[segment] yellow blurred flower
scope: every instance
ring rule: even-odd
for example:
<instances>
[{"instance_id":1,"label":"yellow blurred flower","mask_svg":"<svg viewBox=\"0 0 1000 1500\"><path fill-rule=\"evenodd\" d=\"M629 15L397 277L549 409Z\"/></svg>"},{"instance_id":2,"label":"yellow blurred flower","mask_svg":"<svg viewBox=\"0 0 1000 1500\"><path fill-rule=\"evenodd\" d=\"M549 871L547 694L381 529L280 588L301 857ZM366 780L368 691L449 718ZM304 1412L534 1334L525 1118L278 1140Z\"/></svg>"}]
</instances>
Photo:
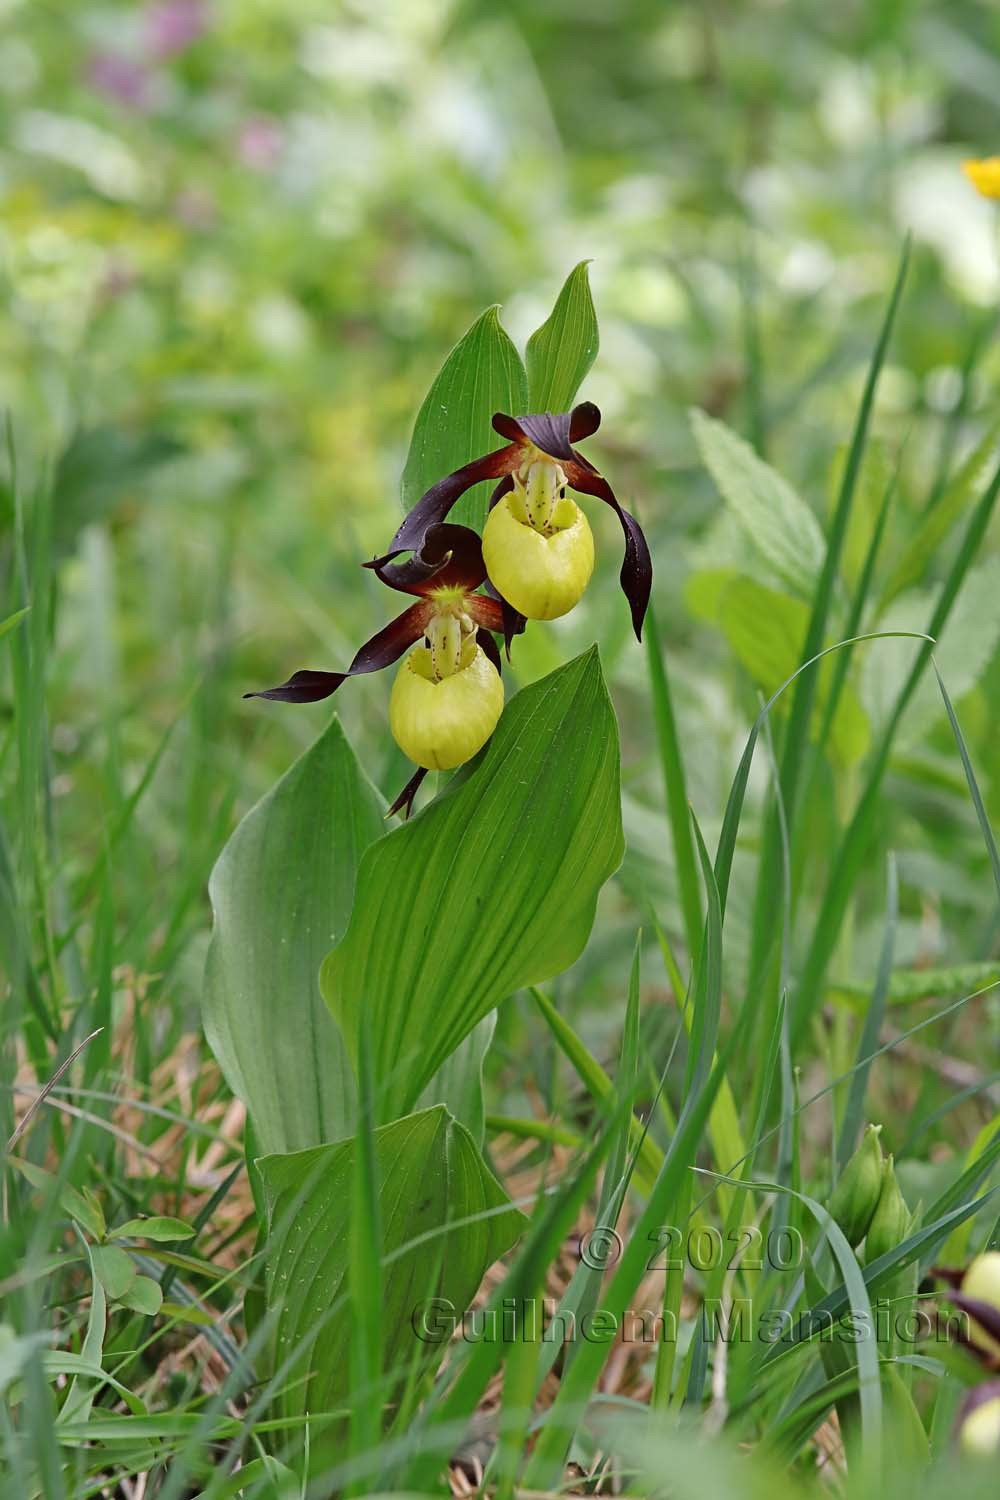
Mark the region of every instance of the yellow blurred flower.
<instances>
[{"instance_id":1,"label":"yellow blurred flower","mask_svg":"<svg viewBox=\"0 0 1000 1500\"><path fill-rule=\"evenodd\" d=\"M1000 155L983 159L971 159L963 162L963 169L967 177L982 196L992 199L1000 199Z\"/></svg>"}]
</instances>

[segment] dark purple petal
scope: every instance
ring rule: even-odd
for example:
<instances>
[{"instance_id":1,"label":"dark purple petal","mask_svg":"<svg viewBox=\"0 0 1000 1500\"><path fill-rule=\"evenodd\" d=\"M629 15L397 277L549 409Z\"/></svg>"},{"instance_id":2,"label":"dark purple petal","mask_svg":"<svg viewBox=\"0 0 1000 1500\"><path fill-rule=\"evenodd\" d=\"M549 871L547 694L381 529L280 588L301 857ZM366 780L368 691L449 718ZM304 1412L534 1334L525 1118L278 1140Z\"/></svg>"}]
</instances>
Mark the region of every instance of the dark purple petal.
<instances>
[{"instance_id":1,"label":"dark purple petal","mask_svg":"<svg viewBox=\"0 0 1000 1500\"><path fill-rule=\"evenodd\" d=\"M652 565L648 545L638 521L621 506L607 481L580 455L574 453L572 463L566 465L567 480L573 489L602 499L613 509L619 518L625 537L625 554L620 574L621 587L629 603L635 635L639 641L651 590L652 578Z\"/></svg>"},{"instance_id":2,"label":"dark purple petal","mask_svg":"<svg viewBox=\"0 0 1000 1500\"><path fill-rule=\"evenodd\" d=\"M497 412L492 416L491 423L495 431L507 438L511 443L520 445L525 441L525 435L520 425L519 419L504 413Z\"/></svg>"},{"instance_id":3,"label":"dark purple petal","mask_svg":"<svg viewBox=\"0 0 1000 1500\"><path fill-rule=\"evenodd\" d=\"M381 581L394 589L421 596L442 587L458 587L471 592L485 582L486 570L483 562L481 537L469 527L442 522L429 528L421 546L409 559L401 563L383 563L378 560L365 566L371 567Z\"/></svg>"},{"instance_id":4,"label":"dark purple petal","mask_svg":"<svg viewBox=\"0 0 1000 1500\"><path fill-rule=\"evenodd\" d=\"M955 1432L959 1432L966 1419L981 1406L991 1401L1000 1399L1000 1380L990 1380L975 1386L968 1390L958 1410L955 1425Z\"/></svg>"},{"instance_id":5,"label":"dark purple petal","mask_svg":"<svg viewBox=\"0 0 1000 1500\"><path fill-rule=\"evenodd\" d=\"M575 443L588 437L598 430L601 424L601 413L598 407L592 402L583 402L574 407L570 415L570 441Z\"/></svg>"},{"instance_id":6,"label":"dark purple petal","mask_svg":"<svg viewBox=\"0 0 1000 1500\"><path fill-rule=\"evenodd\" d=\"M490 498L487 510L492 511L502 498L513 490L514 486L514 482L511 475L507 475L495 488Z\"/></svg>"},{"instance_id":7,"label":"dark purple petal","mask_svg":"<svg viewBox=\"0 0 1000 1500\"><path fill-rule=\"evenodd\" d=\"M307 703L319 701L332 695L346 679L349 674L303 669L294 673L284 684L268 690L245 693L244 698L262 698L275 701L299 703Z\"/></svg>"},{"instance_id":8,"label":"dark purple petal","mask_svg":"<svg viewBox=\"0 0 1000 1500\"><path fill-rule=\"evenodd\" d=\"M431 610L426 602L421 601L408 609L365 643L358 651L349 669L344 674L304 670L299 671L277 688L244 694L246 698L256 697L285 702L315 702L330 696L348 677L378 671L394 663L423 635Z\"/></svg>"},{"instance_id":9,"label":"dark purple petal","mask_svg":"<svg viewBox=\"0 0 1000 1500\"><path fill-rule=\"evenodd\" d=\"M419 768L388 809L386 814L386 818L402 812L405 820L410 817L415 796L427 773L426 768Z\"/></svg>"},{"instance_id":10,"label":"dark purple petal","mask_svg":"<svg viewBox=\"0 0 1000 1500\"><path fill-rule=\"evenodd\" d=\"M496 413L491 421L495 430L515 443L529 442L552 459L572 461L578 459L571 445L593 434L600 427L601 415L597 406L589 402L580 404L568 413L539 413L513 417L503 413Z\"/></svg>"},{"instance_id":11,"label":"dark purple petal","mask_svg":"<svg viewBox=\"0 0 1000 1500\"><path fill-rule=\"evenodd\" d=\"M960 1291L948 1294L953 1304L966 1313L992 1338L1000 1342L1000 1310L991 1303L969 1297Z\"/></svg>"},{"instance_id":12,"label":"dark purple petal","mask_svg":"<svg viewBox=\"0 0 1000 1500\"><path fill-rule=\"evenodd\" d=\"M515 610L509 602L500 595L491 582L487 581L486 588L488 596L497 602L501 608L502 618L502 632L504 639L506 656L509 662L511 643L514 637L524 632L526 625L526 617Z\"/></svg>"},{"instance_id":13,"label":"dark purple petal","mask_svg":"<svg viewBox=\"0 0 1000 1500\"><path fill-rule=\"evenodd\" d=\"M517 418L517 424L525 437L547 456L558 461L572 461L575 457L570 442L571 413L554 414L544 413L524 415Z\"/></svg>"},{"instance_id":14,"label":"dark purple petal","mask_svg":"<svg viewBox=\"0 0 1000 1500\"><path fill-rule=\"evenodd\" d=\"M431 527L443 522L458 499L475 484L485 480L501 478L516 466L520 451L518 445L512 444L476 459L437 482L414 505L396 532L386 554L364 565L371 568L383 568L403 551L419 551Z\"/></svg>"}]
</instances>

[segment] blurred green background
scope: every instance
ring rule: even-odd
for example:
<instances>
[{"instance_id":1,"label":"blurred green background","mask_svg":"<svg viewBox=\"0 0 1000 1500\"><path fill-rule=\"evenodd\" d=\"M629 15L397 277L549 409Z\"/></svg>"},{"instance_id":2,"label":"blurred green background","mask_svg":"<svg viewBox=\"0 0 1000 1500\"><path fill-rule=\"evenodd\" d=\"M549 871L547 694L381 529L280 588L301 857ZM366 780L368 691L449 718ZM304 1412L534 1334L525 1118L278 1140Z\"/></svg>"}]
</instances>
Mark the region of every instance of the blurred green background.
<instances>
[{"instance_id":1,"label":"blurred green background","mask_svg":"<svg viewBox=\"0 0 1000 1500\"><path fill-rule=\"evenodd\" d=\"M386 617L386 597L357 564L385 544L399 517L399 478L415 413L446 352L485 305L502 303L504 324L519 344L544 317L571 266L589 256L603 345L583 394L603 407L606 424L588 449L648 526L656 565L655 603L673 677L695 811L713 833L769 667L720 612L711 574L763 579L698 459L686 411L700 405L752 439L822 517L907 229L914 235L915 260L876 415L876 455L902 468L883 569L889 575L949 465L990 429L998 368L992 318L1000 283L995 212L961 177L961 158L1000 149L1000 10L987 0L699 3L431 0L151 0L144 4L0 0L0 404L9 411L22 490L53 483L52 641L38 643L49 708L43 797L15 799L13 757L3 769L17 879L32 886L29 823L45 820L52 898L75 912L72 941L92 943L98 865L111 863L117 962L169 997L164 1030L193 1026L208 919L206 873L234 822L326 721L329 704L303 710L240 700L301 666L338 667ZM651 899L676 933L675 891L642 660L615 585L621 544L614 518L592 513L601 559L586 604L559 625L529 627L512 680L525 682L599 638L622 724L630 855L574 984L620 993L634 927ZM994 932L987 862L948 729L929 687L892 762L884 840L903 852L898 962L979 958ZM996 537L943 661L993 812L1000 812L1000 777L989 705L999 686ZM372 775L391 795L405 774L385 727L390 675L350 684L334 702ZM862 749L913 648L869 647L855 674ZM880 862L839 965L840 977L869 977L881 932L884 877ZM18 518L8 471L0 520L11 609L19 599ZM829 774L829 809L844 810L856 785L852 751ZM920 628L935 560L893 606ZM737 958L749 894L737 883L726 936ZM881 488L875 473L851 555L858 564Z\"/></svg>"}]
</instances>

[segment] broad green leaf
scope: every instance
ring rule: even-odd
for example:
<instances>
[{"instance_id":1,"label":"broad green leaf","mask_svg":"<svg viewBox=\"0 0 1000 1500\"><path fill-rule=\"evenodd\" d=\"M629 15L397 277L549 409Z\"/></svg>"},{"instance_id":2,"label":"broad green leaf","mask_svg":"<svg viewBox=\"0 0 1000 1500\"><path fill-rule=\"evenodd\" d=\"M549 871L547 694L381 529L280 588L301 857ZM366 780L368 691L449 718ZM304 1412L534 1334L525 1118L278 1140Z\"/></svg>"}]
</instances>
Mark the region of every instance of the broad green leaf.
<instances>
[{"instance_id":1,"label":"broad green leaf","mask_svg":"<svg viewBox=\"0 0 1000 1500\"><path fill-rule=\"evenodd\" d=\"M992 559L969 569L951 614L933 652L936 662L953 703L972 690L989 664L1000 641L1000 610L996 608L997 568ZM883 726L893 713L899 682L903 680L920 648L920 642L898 639L886 641L878 651L864 655L860 677L861 696L875 725ZM946 711L936 683L930 675L916 687L902 723L896 744L913 746ZM939 591L913 590L898 597L878 622L880 631L923 630Z\"/></svg>"},{"instance_id":2,"label":"broad green leaf","mask_svg":"<svg viewBox=\"0 0 1000 1500\"><path fill-rule=\"evenodd\" d=\"M149 1277L138 1274L127 1290L118 1300L122 1306L147 1316L155 1316L161 1309L163 1302L163 1295L159 1282Z\"/></svg>"},{"instance_id":3,"label":"broad green leaf","mask_svg":"<svg viewBox=\"0 0 1000 1500\"><path fill-rule=\"evenodd\" d=\"M702 459L721 495L741 525L747 541L774 568L784 583L797 593L810 598L822 566L825 549L821 528L812 511L782 476L759 457L749 445L722 422L695 408L691 413L693 431Z\"/></svg>"},{"instance_id":4,"label":"broad green leaf","mask_svg":"<svg viewBox=\"0 0 1000 1500\"><path fill-rule=\"evenodd\" d=\"M589 937L599 890L623 856L617 723L606 692L596 647L517 695L509 704L491 741L476 762L413 820L368 850L361 863L354 909L346 936L324 963L320 985L356 1061L361 1010L369 1018L379 1118L392 1119L410 1110L433 1074L483 1017L515 989L550 978L575 961Z\"/></svg>"},{"instance_id":5,"label":"broad green leaf","mask_svg":"<svg viewBox=\"0 0 1000 1500\"><path fill-rule=\"evenodd\" d=\"M184 1241L193 1237L195 1230L191 1225L177 1218L166 1216L155 1216L147 1218L139 1218L131 1219L110 1231L110 1238L127 1237L142 1238L156 1242Z\"/></svg>"},{"instance_id":6,"label":"broad green leaf","mask_svg":"<svg viewBox=\"0 0 1000 1500\"><path fill-rule=\"evenodd\" d=\"M599 330L588 277L589 261L582 261L572 271L563 286L550 316L529 339L526 350L529 409L533 412L564 412L571 409L580 387L595 360L599 346Z\"/></svg>"},{"instance_id":7,"label":"broad green leaf","mask_svg":"<svg viewBox=\"0 0 1000 1500\"><path fill-rule=\"evenodd\" d=\"M809 608L804 602L733 573L717 572L694 575L687 586L686 597L693 612L721 626L737 658L768 696L793 674L801 659L801 648L808 628ZM844 683L831 726L830 751L841 765L852 765L866 753L870 740L868 721L857 693L850 683ZM817 666L818 682L812 729L817 734L836 664L830 656Z\"/></svg>"},{"instance_id":8,"label":"broad green leaf","mask_svg":"<svg viewBox=\"0 0 1000 1500\"><path fill-rule=\"evenodd\" d=\"M483 1063L495 1030L496 1014L490 1013L482 1019L454 1052L443 1063L420 1096L418 1107L424 1108L439 1103L444 1104L455 1117L469 1132L478 1145L482 1147L485 1131L483 1088Z\"/></svg>"},{"instance_id":9,"label":"broad green leaf","mask_svg":"<svg viewBox=\"0 0 1000 1500\"><path fill-rule=\"evenodd\" d=\"M91 1258L94 1272L109 1299L113 1301L120 1300L134 1283L137 1276L137 1269L131 1258L122 1248L112 1245L91 1246Z\"/></svg>"},{"instance_id":10,"label":"broad green leaf","mask_svg":"<svg viewBox=\"0 0 1000 1500\"><path fill-rule=\"evenodd\" d=\"M10 1156L7 1161L35 1188L57 1193L60 1208L94 1239L101 1240L106 1232L104 1216L99 1201L92 1197L88 1198L67 1182L60 1184L54 1175L26 1159Z\"/></svg>"},{"instance_id":11,"label":"broad green leaf","mask_svg":"<svg viewBox=\"0 0 1000 1500\"><path fill-rule=\"evenodd\" d=\"M374 1136L384 1272L383 1355L387 1392L369 1394L369 1399L389 1399L395 1380L416 1354L431 1366L444 1352L447 1342L418 1341L413 1322L426 1298L442 1298L462 1316L489 1265L513 1244L525 1223L487 1167L466 1130L441 1105L384 1125ZM276 1369L295 1352L297 1361L283 1381L276 1412L285 1418L335 1411L350 1402L349 1312L346 1305L350 1240L349 1212L356 1143L352 1139L302 1152L264 1157L258 1162L267 1202L269 1228L266 1255L267 1301L274 1318L272 1353Z\"/></svg>"},{"instance_id":12,"label":"broad green leaf","mask_svg":"<svg viewBox=\"0 0 1000 1500\"><path fill-rule=\"evenodd\" d=\"M231 1089L247 1106L261 1150L266 1154L316 1145L348 1135L354 1128L355 1085L352 1071L336 1027L320 997L317 977L323 956L347 925L361 852L384 832L381 799L361 769L336 716L318 740L245 817L225 847L213 871L209 890L216 922L208 955L203 1011L206 1034Z\"/></svg>"},{"instance_id":13,"label":"broad green leaf","mask_svg":"<svg viewBox=\"0 0 1000 1500\"><path fill-rule=\"evenodd\" d=\"M402 478L402 499L407 510L440 478L503 443L491 426L492 415L498 411L516 415L525 412L527 404L526 378L520 355L500 324L497 306L487 309L452 350L430 388L417 417ZM469 491L451 512L450 520L481 529L487 513L488 487L481 484Z\"/></svg>"}]
</instances>

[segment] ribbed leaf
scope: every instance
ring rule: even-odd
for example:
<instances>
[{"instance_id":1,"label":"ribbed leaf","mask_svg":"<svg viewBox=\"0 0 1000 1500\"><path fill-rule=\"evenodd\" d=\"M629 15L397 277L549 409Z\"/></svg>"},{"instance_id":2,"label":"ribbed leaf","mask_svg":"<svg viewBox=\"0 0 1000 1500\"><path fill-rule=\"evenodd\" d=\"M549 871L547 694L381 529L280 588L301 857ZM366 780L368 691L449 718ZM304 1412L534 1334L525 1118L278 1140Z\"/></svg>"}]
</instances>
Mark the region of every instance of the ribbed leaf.
<instances>
[{"instance_id":1,"label":"ribbed leaf","mask_svg":"<svg viewBox=\"0 0 1000 1500\"><path fill-rule=\"evenodd\" d=\"M383 1126L374 1136L378 1215L381 1222L384 1301L382 1309L384 1392L368 1392L368 1400L388 1400L396 1379L405 1372L416 1352L431 1363L445 1351L446 1342L418 1344L413 1319L425 1298L443 1298L460 1317L470 1302L487 1267L514 1243L525 1221L486 1166L467 1131L441 1105ZM351 1195L356 1141L352 1139L310 1150L261 1158L258 1163L266 1197L269 1229L266 1254L267 1302L274 1319L272 1357L278 1385L277 1414L288 1418L340 1411L350 1402L349 1314L347 1306Z\"/></svg>"},{"instance_id":2,"label":"ribbed leaf","mask_svg":"<svg viewBox=\"0 0 1000 1500\"><path fill-rule=\"evenodd\" d=\"M231 1089L246 1104L262 1152L297 1150L342 1138L354 1130L355 1079L338 1032L319 994L318 975L323 957L347 925L361 852L384 832L381 798L362 771L336 717L323 734L242 821L217 861L209 886L215 921L207 965L203 1006L205 1031Z\"/></svg>"},{"instance_id":3,"label":"ribbed leaf","mask_svg":"<svg viewBox=\"0 0 1000 1500\"><path fill-rule=\"evenodd\" d=\"M451 352L434 381L417 417L402 478L403 507L408 511L433 483L477 457L503 444L490 425L493 414L498 411L518 415L527 409L527 384L521 357L500 323L497 307L486 309ZM480 529L485 521L489 487L481 484L468 492L452 511L450 520Z\"/></svg>"},{"instance_id":4,"label":"ribbed leaf","mask_svg":"<svg viewBox=\"0 0 1000 1500\"><path fill-rule=\"evenodd\" d=\"M781 474L757 456L753 449L724 423L696 409L691 412L692 427L701 456L724 500L742 527L747 541L795 592L810 597L824 560L825 546L822 531L814 514Z\"/></svg>"},{"instance_id":5,"label":"ribbed leaf","mask_svg":"<svg viewBox=\"0 0 1000 1500\"><path fill-rule=\"evenodd\" d=\"M693 612L720 625L738 659L768 696L796 671L809 622L809 608L803 601L739 575L722 572L700 573L691 578L685 595ZM829 730L828 750L841 765L852 765L866 753L871 739L868 720L856 690L849 682L844 682ZM818 733L836 670L836 658L827 658L818 669L817 703L813 715L813 734Z\"/></svg>"},{"instance_id":6,"label":"ribbed leaf","mask_svg":"<svg viewBox=\"0 0 1000 1500\"><path fill-rule=\"evenodd\" d=\"M372 847L361 863L354 909L346 936L325 962L320 985L356 1059L361 1011L369 1017L379 1118L392 1119L410 1109L437 1068L500 1001L520 987L552 977L578 958L592 926L598 892L622 856L617 725L605 688L595 647L516 696L482 756L412 821Z\"/></svg>"},{"instance_id":7,"label":"ribbed leaf","mask_svg":"<svg viewBox=\"0 0 1000 1500\"><path fill-rule=\"evenodd\" d=\"M533 412L563 412L571 409L581 385L593 364L599 348L599 330L589 284L587 260L576 265L563 285L551 314L529 339L526 350L528 389L528 408Z\"/></svg>"}]
</instances>

